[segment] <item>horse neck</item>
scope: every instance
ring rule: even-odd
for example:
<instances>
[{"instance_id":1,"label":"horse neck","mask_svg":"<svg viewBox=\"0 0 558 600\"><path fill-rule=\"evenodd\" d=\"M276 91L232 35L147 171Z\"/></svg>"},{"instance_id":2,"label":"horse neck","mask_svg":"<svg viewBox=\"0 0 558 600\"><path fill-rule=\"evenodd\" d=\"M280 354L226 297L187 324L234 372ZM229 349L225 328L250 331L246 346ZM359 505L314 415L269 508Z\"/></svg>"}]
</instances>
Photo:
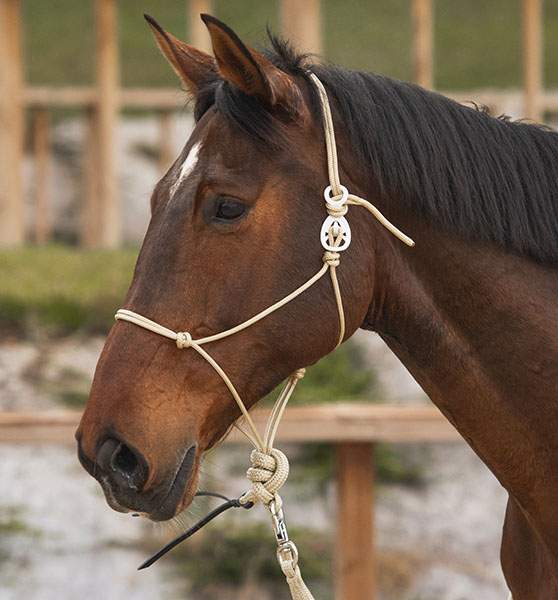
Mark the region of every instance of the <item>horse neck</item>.
<instances>
[{"instance_id":1,"label":"horse neck","mask_svg":"<svg viewBox=\"0 0 558 600\"><path fill-rule=\"evenodd\" d=\"M408 229L416 239L416 247L382 254L385 263L377 267L377 292L369 322L406 366L426 392L512 495L537 520L551 517L555 510L547 510L549 501L554 506L557 490L558 454L556 448L558 413L556 398L558 390L558 365L554 359L558 354L558 307L555 300L558 289L558 275L555 271L488 245L482 245L439 233L427 227L408 224ZM558 523L545 523L557 533Z\"/></svg>"}]
</instances>

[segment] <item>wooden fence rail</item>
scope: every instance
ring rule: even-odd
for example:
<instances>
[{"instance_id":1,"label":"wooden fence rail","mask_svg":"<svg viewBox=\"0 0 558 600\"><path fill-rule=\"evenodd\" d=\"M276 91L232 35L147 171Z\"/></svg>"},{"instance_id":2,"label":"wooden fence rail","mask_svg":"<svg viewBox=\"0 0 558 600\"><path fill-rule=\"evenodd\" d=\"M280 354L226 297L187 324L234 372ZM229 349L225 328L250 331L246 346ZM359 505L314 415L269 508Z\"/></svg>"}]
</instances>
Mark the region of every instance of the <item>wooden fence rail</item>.
<instances>
[{"instance_id":1,"label":"wooden fence rail","mask_svg":"<svg viewBox=\"0 0 558 600\"><path fill-rule=\"evenodd\" d=\"M0 174L0 245L22 244L25 240L22 179L24 110L45 110L58 106L83 107L87 122L87 132L83 157L83 192L81 241L84 246L118 246L121 242L121 218L117 191L114 150L115 129L120 109L141 106L164 114L160 119L160 166L168 165L170 147L168 111L183 106L183 98L174 90L121 89L119 82L119 59L117 43L117 0L94 0L95 11L97 83L93 88L50 88L26 86L23 80L24 67L21 52L21 29L20 0L0 0ZM539 120L545 110L555 109L558 104L554 94L543 93L542 0L521 0L523 41L523 115ZM434 0L409 0L412 24L412 59L415 82L426 87L435 87ZM278 0L283 28L303 49L319 52L323 50L320 0ZM36 170L36 224L33 229L35 243L48 241L50 234L49 204L47 195L49 171L48 116L36 113L31 125L37 129L31 137L36 142L36 158L41 161ZM188 38L196 45L209 51L209 41L206 30L197 14L211 11L211 0L187 0L190 28ZM466 97L501 112L502 101L511 95L507 92L480 93L471 90Z\"/></svg>"},{"instance_id":2,"label":"wooden fence rail","mask_svg":"<svg viewBox=\"0 0 558 600\"><path fill-rule=\"evenodd\" d=\"M337 486L338 490L336 574L336 599L341 600L372 600L375 596L374 520L374 445L378 442L452 442L462 440L457 432L434 406L405 406L337 404L331 405L287 408L276 437L279 443L306 443L327 442L335 445ZM74 435L81 413L73 411L27 413L0 413L0 443L21 444L62 444L75 446ZM256 425L262 430L270 412L266 410L257 410L253 414ZM226 443L246 442L244 437L234 432L227 438Z\"/></svg>"}]
</instances>

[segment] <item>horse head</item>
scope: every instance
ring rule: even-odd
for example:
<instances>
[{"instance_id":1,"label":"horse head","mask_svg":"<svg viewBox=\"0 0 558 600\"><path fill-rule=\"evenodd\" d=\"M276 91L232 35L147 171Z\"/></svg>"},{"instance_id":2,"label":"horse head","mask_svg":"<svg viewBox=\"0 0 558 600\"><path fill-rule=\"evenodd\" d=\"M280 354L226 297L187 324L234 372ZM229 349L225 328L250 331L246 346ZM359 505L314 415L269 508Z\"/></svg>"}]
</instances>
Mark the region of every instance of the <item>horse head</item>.
<instances>
[{"instance_id":1,"label":"horse head","mask_svg":"<svg viewBox=\"0 0 558 600\"><path fill-rule=\"evenodd\" d=\"M195 127L179 158L155 188L151 200L152 215L124 307L176 331L187 331L195 339L227 330L266 309L308 280L323 265L320 232L325 216L323 192L328 182L325 145L318 99L306 67L284 48L282 57L270 59L244 44L233 31L213 17L203 16L213 43L215 58L176 39L148 17L159 46L195 100ZM81 463L101 484L109 504L116 510L139 512L154 520L169 520L194 499L201 455L221 440L241 412L217 373L199 354L125 321L117 321L108 336L96 370L90 397L76 435ZM296 369L313 364L337 345L339 334L339 318L331 281L325 276L296 299L246 329L212 343L208 350L236 387L246 406L251 407ZM373 282L372 229L368 217L362 217L353 224L353 242L343 257L339 278L345 308L345 340L364 322L372 301ZM343 180L358 192L359 182L342 169ZM340 130L339 147L347 149L350 144Z\"/></svg>"}]
</instances>

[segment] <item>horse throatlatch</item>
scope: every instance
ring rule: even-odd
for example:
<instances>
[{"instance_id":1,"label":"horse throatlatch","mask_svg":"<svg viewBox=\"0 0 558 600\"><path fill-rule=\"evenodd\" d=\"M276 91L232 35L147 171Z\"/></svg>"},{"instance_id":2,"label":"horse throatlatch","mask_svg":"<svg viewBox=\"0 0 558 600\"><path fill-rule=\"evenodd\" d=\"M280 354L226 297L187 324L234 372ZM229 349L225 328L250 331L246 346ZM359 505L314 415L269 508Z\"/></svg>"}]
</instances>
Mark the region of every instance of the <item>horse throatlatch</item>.
<instances>
[{"instance_id":1,"label":"horse throatlatch","mask_svg":"<svg viewBox=\"0 0 558 600\"><path fill-rule=\"evenodd\" d=\"M336 274L340 261L340 253L348 248L351 242L351 229L345 216L349 205L358 205L364 207L386 228L408 246L414 246L414 242L387 220L373 204L348 192L347 188L340 184L334 128L327 93L321 81L311 72L310 77L317 90L323 112L324 134L327 152L329 185L324 192L325 204L328 215L324 221L320 233L320 242L324 249L323 265L315 275L281 300L249 319L232 328L216 334L195 340L189 332L175 332L135 312L125 309L118 310L114 319L127 321L175 341L179 349L192 348L202 356L217 372L233 396L246 422L248 429L237 423L237 427L246 435L255 448L251 455L252 465L247 474L253 488L238 499L230 500L218 494L198 493L198 495L213 495L227 500L188 531L176 538L139 567L144 568L150 565L180 542L186 539L218 515L232 507L249 508L259 501L265 506L270 514L278 545L277 558L295 600L313 600L312 595L304 583L298 565L298 551L293 541L289 539L280 496L278 491L288 477L288 460L284 454L273 447L276 432L282 415L299 379L304 376L304 369L300 369L290 376L275 403L262 438L232 382L216 361L203 349L202 345L230 336L252 325L280 308L304 292L329 271L339 316L339 334L335 348L343 341L345 333L345 322L342 298Z\"/></svg>"}]
</instances>

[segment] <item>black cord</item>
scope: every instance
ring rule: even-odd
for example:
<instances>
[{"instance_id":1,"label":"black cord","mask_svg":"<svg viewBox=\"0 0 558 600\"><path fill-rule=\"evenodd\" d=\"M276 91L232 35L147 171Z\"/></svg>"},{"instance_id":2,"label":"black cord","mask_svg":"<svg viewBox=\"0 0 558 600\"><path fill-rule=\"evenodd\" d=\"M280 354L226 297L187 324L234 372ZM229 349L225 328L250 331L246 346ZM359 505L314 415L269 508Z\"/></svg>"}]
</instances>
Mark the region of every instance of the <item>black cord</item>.
<instances>
[{"instance_id":1,"label":"black cord","mask_svg":"<svg viewBox=\"0 0 558 600\"><path fill-rule=\"evenodd\" d=\"M195 493L196 498L197 497L201 497L205 496L219 498L229 502L229 498L222 494L214 492L203 491L199 491Z\"/></svg>"},{"instance_id":2,"label":"black cord","mask_svg":"<svg viewBox=\"0 0 558 600\"><path fill-rule=\"evenodd\" d=\"M222 513L231 508L241 508L248 509L254 506L253 502L241 503L239 499L229 499L225 496L217 493L209 492L197 492L195 496L208 496L220 498L226 501L211 512L188 530L171 541L145 561L138 567L138 571L144 569L150 566L180 543L190 537Z\"/></svg>"}]
</instances>

